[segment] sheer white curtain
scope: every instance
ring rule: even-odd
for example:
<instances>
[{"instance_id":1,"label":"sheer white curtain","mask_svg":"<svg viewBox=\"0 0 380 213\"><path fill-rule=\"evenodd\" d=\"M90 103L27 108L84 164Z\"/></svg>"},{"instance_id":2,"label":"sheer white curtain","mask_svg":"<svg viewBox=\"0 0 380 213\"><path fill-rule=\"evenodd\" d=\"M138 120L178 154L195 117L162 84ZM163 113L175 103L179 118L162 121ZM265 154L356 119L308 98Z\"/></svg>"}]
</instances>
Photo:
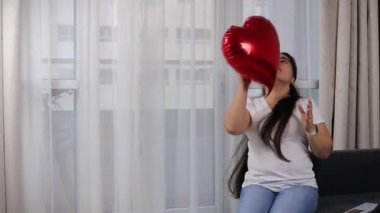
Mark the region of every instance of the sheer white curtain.
<instances>
[{"instance_id":1,"label":"sheer white curtain","mask_svg":"<svg viewBox=\"0 0 380 213\"><path fill-rule=\"evenodd\" d=\"M303 97L308 97L313 98L318 104L319 94L319 38L319 33L320 1L303 0L288 0L284 1L280 0L244 0L243 15L245 18L251 15L262 15L268 18L275 26L280 40L280 47L281 51L288 52L295 57L298 67L298 73L296 85ZM262 92L260 85L252 85L250 92L249 90L251 96L260 96Z\"/></svg>"},{"instance_id":2,"label":"sheer white curtain","mask_svg":"<svg viewBox=\"0 0 380 213\"><path fill-rule=\"evenodd\" d=\"M288 0L284 1L280 0L270 0L268 7L268 16L277 29L280 40L281 51L288 52L295 57L298 67L298 74L296 84L299 89L302 96L313 98L318 104L319 74L319 33L320 1L305 0Z\"/></svg>"},{"instance_id":3,"label":"sheer white curtain","mask_svg":"<svg viewBox=\"0 0 380 213\"><path fill-rule=\"evenodd\" d=\"M236 74L229 69L221 55L220 46L222 35L229 25L242 23L243 1L187 0L3 0L2 5L2 53L4 140L5 190L7 213L36 212L40 213L57 212L132 212L136 213L175 212L233 212L236 205L226 190L226 176L231 154L237 138L226 136L223 127L223 114L233 92Z\"/></svg>"},{"instance_id":4,"label":"sheer white curtain","mask_svg":"<svg viewBox=\"0 0 380 213\"><path fill-rule=\"evenodd\" d=\"M6 200L7 213L34 212L132 212L137 213L178 212L236 212L236 202L225 189L231 155L240 137L226 136L223 127L223 116L226 108L235 92L236 73L227 66L220 50L221 36L231 24L241 25L244 18L250 15L264 15L270 18L279 31L282 49L295 55L300 67L299 80L314 78L314 51L312 42L314 34L310 26L313 21L307 18L315 12L299 12L310 7L312 1L295 1L288 6L280 0L275 5L265 0L246 1L240 0L128 0L2 0L2 56L4 132L4 154ZM286 15L275 17L287 11ZM290 19L281 23L282 18Z\"/></svg>"}]
</instances>

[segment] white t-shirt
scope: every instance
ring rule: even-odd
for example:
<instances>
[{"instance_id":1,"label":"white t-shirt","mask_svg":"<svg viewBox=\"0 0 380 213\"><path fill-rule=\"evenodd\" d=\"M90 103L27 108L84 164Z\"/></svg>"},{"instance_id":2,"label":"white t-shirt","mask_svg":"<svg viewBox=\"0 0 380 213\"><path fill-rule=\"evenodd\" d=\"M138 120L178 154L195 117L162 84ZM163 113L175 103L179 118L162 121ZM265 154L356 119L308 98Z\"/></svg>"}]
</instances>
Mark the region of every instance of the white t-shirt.
<instances>
[{"instance_id":1,"label":"white t-shirt","mask_svg":"<svg viewBox=\"0 0 380 213\"><path fill-rule=\"evenodd\" d=\"M309 99L302 98L297 101L296 106L284 132L281 143L281 150L285 158L291 162L282 161L272 149L264 144L258 132L258 122L273 111L263 97L247 99L247 108L250 113L252 120L252 124L246 132L249 140L248 145L249 150L248 155L248 167L242 187L253 184L260 185L276 192L289 187L297 185L305 185L317 188L315 175L312 169L313 165L309 155L310 153L306 135L301 123L301 115L297 106L300 104L306 112ZM313 121L315 125L324 122L319 110L313 100L311 100L313 108Z\"/></svg>"}]
</instances>

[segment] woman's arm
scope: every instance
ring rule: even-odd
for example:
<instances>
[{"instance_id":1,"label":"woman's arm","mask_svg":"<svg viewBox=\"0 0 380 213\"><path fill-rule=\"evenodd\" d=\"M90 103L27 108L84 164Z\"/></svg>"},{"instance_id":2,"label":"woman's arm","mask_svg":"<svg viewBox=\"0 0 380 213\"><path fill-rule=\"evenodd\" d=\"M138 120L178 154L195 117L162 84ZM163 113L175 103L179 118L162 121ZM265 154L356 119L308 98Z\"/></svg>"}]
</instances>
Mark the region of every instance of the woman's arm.
<instances>
[{"instance_id":1,"label":"woman's arm","mask_svg":"<svg viewBox=\"0 0 380 213\"><path fill-rule=\"evenodd\" d=\"M234 99L230 105L225 115L224 123L224 127L228 133L235 135L237 135L243 133L250 125L252 121L251 122L251 117L249 112L246 108L246 104L248 93L248 88L251 81L249 80L243 79L243 78L239 76L240 79L238 89L234 98Z\"/></svg>"},{"instance_id":2,"label":"woman's arm","mask_svg":"<svg viewBox=\"0 0 380 213\"><path fill-rule=\"evenodd\" d=\"M309 99L307 106L307 108L306 113L302 106L298 105L299 112L301 113L302 123L304 129L307 135L310 146L313 153L316 157L323 159L327 159L329 156L332 150L333 146L333 141L325 123L314 124L313 121L313 108L312 103ZM317 127L317 133L315 134L309 134L314 131L312 130Z\"/></svg>"}]
</instances>

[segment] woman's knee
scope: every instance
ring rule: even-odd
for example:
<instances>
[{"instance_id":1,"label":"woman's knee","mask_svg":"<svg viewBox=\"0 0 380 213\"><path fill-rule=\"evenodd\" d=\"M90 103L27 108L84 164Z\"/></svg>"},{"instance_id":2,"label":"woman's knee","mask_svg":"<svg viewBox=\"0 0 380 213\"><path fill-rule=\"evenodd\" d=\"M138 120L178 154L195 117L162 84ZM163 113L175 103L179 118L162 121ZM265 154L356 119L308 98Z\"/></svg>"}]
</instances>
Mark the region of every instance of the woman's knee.
<instances>
[{"instance_id":1,"label":"woman's knee","mask_svg":"<svg viewBox=\"0 0 380 213\"><path fill-rule=\"evenodd\" d=\"M271 211L271 213L284 212L296 212L309 213L315 212L318 204L318 199L319 195L317 189L309 186L296 186L284 190L278 193L274 201Z\"/></svg>"},{"instance_id":2,"label":"woman's knee","mask_svg":"<svg viewBox=\"0 0 380 213\"><path fill-rule=\"evenodd\" d=\"M273 202L275 195L273 192L266 188L258 185L250 185L243 188L240 197L239 209L238 213L245 213L268 212Z\"/></svg>"}]
</instances>

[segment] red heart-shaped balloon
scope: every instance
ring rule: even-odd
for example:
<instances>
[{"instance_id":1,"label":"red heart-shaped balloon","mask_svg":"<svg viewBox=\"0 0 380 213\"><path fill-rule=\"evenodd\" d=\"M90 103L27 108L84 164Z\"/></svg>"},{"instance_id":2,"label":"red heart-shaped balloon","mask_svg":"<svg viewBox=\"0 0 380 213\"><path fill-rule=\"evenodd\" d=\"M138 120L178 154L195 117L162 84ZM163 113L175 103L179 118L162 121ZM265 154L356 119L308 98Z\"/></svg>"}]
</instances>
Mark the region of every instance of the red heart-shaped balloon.
<instances>
[{"instance_id":1,"label":"red heart-shaped balloon","mask_svg":"<svg viewBox=\"0 0 380 213\"><path fill-rule=\"evenodd\" d=\"M224 34L222 42L222 51L228 63L245 78L252 80L265 85L271 90L274 84L277 70L279 65L280 57L280 46L277 33L271 22L265 18L260 16L250 16L244 23L243 27L231 26Z\"/></svg>"}]
</instances>

